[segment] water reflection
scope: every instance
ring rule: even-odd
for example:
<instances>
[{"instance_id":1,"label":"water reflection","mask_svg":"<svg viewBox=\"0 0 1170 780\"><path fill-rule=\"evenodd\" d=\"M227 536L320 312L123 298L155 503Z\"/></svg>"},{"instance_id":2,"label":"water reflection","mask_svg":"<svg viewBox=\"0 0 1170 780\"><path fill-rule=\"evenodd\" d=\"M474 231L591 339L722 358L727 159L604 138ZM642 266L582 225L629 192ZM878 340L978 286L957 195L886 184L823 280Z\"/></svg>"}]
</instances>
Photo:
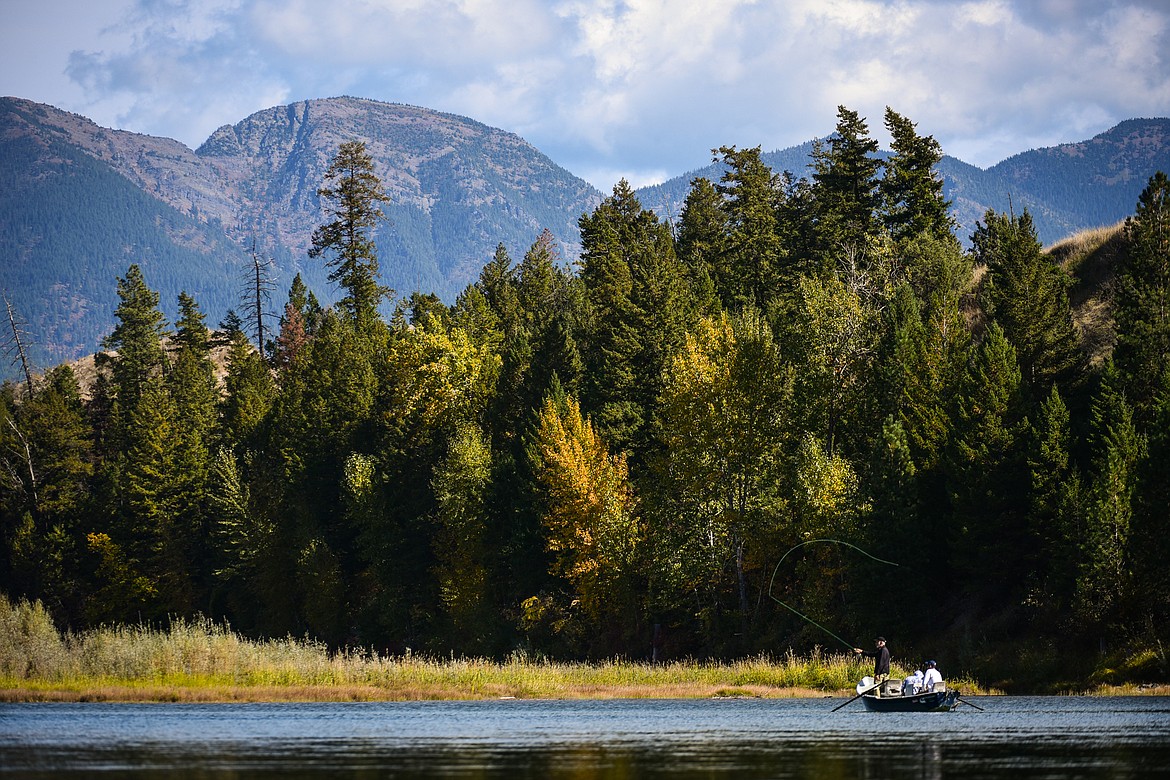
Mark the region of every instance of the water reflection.
<instances>
[{"instance_id":1,"label":"water reflection","mask_svg":"<svg viewBox=\"0 0 1170 780\"><path fill-rule=\"evenodd\" d=\"M101 773L103 777L282 777L641 778L907 778L1163 778L1170 763L1170 702L1165 699L1082 699L1004 698L981 701L987 712L970 709L941 714L881 714L855 710L829 711L838 702L815 700L540 702L461 702L288 705L0 705L0 777L52 777Z\"/></svg>"}]
</instances>

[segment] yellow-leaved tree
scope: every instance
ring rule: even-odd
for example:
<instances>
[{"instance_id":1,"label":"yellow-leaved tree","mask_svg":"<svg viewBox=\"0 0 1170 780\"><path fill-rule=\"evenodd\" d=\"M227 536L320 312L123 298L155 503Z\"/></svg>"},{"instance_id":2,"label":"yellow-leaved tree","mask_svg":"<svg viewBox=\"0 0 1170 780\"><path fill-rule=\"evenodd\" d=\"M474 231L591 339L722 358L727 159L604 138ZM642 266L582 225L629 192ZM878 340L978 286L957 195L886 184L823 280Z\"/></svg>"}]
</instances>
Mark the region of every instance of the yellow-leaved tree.
<instances>
[{"instance_id":1,"label":"yellow-leaved tree","mask_svg":"<svg viewBox=\"0 0 1170 780\"><path fill-rule=\"evenodd\" d=\"M582 416L578 402L571 396L562 402L549 398L542 406L537 437L538 460L536 473L544 494L546 508L543 520L549 549L554 553L556 571L571 583L584 614L599 625L608 614L633 608L631 580L642 532L624 453L610 454L588 418Z\"/></svg>"}]
</instances>

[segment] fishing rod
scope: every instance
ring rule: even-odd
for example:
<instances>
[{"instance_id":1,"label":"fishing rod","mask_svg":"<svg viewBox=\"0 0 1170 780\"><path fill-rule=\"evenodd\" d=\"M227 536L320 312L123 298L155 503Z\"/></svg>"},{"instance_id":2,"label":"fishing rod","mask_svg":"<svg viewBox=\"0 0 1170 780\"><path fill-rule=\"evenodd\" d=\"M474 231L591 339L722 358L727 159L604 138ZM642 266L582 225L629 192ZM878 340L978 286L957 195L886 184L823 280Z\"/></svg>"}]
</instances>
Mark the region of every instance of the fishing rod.
<instances>
[{"instance_id":1,"label":"fishing rod","mask_svg":"<svg viewBox=\"0 0 1170 780\"><path fill-rule=\"evenodd\" d=\"M768 591L769 597L802 619L833 637L851 650L856 646L848 642L827 628L778 598L772 592L775 580L780 567L788 556L797 549L815 543L833 543L846 546L856 550L867 557L877 562L893 566L900 566L896 563L879 558L851 543L835 539L827 538L823 539L812 539L799 543L787 551L779 560L773 572Z\"/></svg>"}]
</instances>

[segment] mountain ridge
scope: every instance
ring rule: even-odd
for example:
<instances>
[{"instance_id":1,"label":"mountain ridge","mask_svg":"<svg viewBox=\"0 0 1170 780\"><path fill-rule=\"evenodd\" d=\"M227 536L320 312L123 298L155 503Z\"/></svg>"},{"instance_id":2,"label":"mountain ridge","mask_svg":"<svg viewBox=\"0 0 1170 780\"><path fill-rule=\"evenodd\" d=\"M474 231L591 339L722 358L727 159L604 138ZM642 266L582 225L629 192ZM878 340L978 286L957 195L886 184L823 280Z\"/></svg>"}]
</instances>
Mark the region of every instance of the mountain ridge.
<instances>
[{"instance_id":1,"label":"mountain ridge","mask_svg":"<svg viewBox=\"0 0 1170 780\"><path fill-rule=\"evenodd\" d=\"M1019 152L985 169L945 154L937 169L944 179L944 195L951 201L959 238L965 242L989 207L1003 213L1030 209L1041 241L1048 246L1077 231L1113 224L1131 213L1151 174L1157 170L1170 170L1170 117L1129 118L1089 139ZM723 169L716 162L636 191L645 207L654 209L661 217L677 217L691 180L698 175L717 181ZM761 153L761 159L776 172L789 171L798 178L811 176L813 140L795 146ZM1053 186L1053 170L1060 171L1059 186ZM1135 147L1145 154L1121 152ZM1114 176L1105 176L1102 171L1114 171Z\"/></svg>"},{"instance_id":2,"label":"mountain ridge","mask_svg":"<svg viewBox=\"0 0 1170 780\"><path fill-rule=\"evenodd\" d=\"M18 98L0 98L0 162L12 187L8 196L0 192L0 237L23 248L24 265L38 268L38 274L22 276L14 267L0 268L0 286L14 290L17 308L36 334L54 345L39 352L37 364L52 364L93 350L111 326L116 278L134 261L143 266L149 283L161 293L164 314L173 315L178 291L197 292L176 276L195 269L215 269L225 289L196 297L213 323L230 307L251 247L272 260L279 288L271 304L275 314L294 275L300 273L325 304L337 297L322 263L306 258L312 231L323 220L317 190L341 141L363 139L391 201L382 206L388 219L375 230L384 281L404 295L418 289L451 299L476 277L501 242L517 257L547 228L552 231L567 259L578 252L577 218L600 203L601 194L517 135L466 118L422 108L356 98L313 99L267 109L216 130L194 151L177 141L101 127L82 116ZM141 238L124 246L90 252L83 237L101 228L95 213L107 194L123 188L108 176L116 175L155 201L135 204L133 220ZM42 252L63 220L81 212L91 216L85 224L68 225L70 251L92 275L69 288L69 306L81 312L69 320L73 332L64 340L55 306L45 304L56 282L46 277L48 269L69 263L67 257ZM84 167L103 179L98 191L84 191L78 172ZM124 208L111 208L105 218L113 226L125 218ZM53 177L44 176L65 156L74 161ZM159 248L166 237L182 250L172 254ZM134 249L145 244L156 245L150 257Z\"/></svg>"},{"instance_id":3,"label":"mountain ridge","mask_svg":"<svg viewBox=\"0 0 1170 780\"><path fill-rule=\"evenodd\" d=\"M214 323L237 301L251 248L271 259L278 287L270 307L277 314L291 278L298 272L325 304L337 296L323 265L306 257L312 231L323 220L317 190L341 141L364 139L390 200L384 207L388 220L375 231L385 283L402 293L433 291L449 302L474 278L501 242L517 260L544 228L553 231L567 263L579 252L578 218L599 204L603 194L553 161L520 136L465 117L416 106L347 96L304 100L268 108L216 129L195 150L173 139L102 127L83 116L20 98L0 98L0 237L15 259L0 268L0 280L39 344L38 365L51 365L93 351L113 323L116 278L136 261L161 297L164 314L173 319L177 292L191 292ZM963 240L987 211L1031 210L1042 241L1048 245L1082 228L1114 223L1129 214L1153 169L1170 169L1170 118L1134 118L1084 141L1018 153L984 170L947 155L938 166ZM645 206L677 221L693 176L720 177L720 167L713 163L636 192ZM814 141L761 154L771 168L807 177Z\"/></svg>"}]
</instances>

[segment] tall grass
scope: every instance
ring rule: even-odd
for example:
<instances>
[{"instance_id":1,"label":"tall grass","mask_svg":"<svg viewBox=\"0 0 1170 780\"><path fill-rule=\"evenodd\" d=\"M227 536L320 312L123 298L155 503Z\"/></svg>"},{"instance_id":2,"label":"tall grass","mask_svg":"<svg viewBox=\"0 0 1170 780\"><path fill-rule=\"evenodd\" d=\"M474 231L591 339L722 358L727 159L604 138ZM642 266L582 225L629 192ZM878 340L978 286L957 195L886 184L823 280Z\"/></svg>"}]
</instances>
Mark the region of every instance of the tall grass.
<instances>
[{"instance_id":1,"label":"tall grass","mask_svg":"<svg viewBox=\"0 0 1170 780\"><path fill-rule=\"evenodd\" d=\"M1116 240L1123 230L1124 220L1112 225L1083 229L1054 243L1045 250L1052 259L1064 266L1072 273L1076 274L1079 264L1112 240Z\"/></svg>"},{"instance_id":2,"label":"tall grass","mask_svg":"<svg viewBox=\"0 0 1170 780\"><path fill-rule=\"evenodd\" d=\"M78 633L60 633L40 603L12 602L0 594L0 690L1 696L11 699L60 698L205 700L212 699L395 699L544 698L670 697L824 695L851 690L865 669L850 656L814 652L807 658L788 653L779 657L761 656L729 662L678 661L667 664L618 660L595 663L553 663L516 654L506 661L469 658L436 659L413 656L383 656L363 650L332 651L310 639L247 640L225 625L207 620L176 620L166 629L132 626L109 626Z\"/></svg>"}]
</instances>

